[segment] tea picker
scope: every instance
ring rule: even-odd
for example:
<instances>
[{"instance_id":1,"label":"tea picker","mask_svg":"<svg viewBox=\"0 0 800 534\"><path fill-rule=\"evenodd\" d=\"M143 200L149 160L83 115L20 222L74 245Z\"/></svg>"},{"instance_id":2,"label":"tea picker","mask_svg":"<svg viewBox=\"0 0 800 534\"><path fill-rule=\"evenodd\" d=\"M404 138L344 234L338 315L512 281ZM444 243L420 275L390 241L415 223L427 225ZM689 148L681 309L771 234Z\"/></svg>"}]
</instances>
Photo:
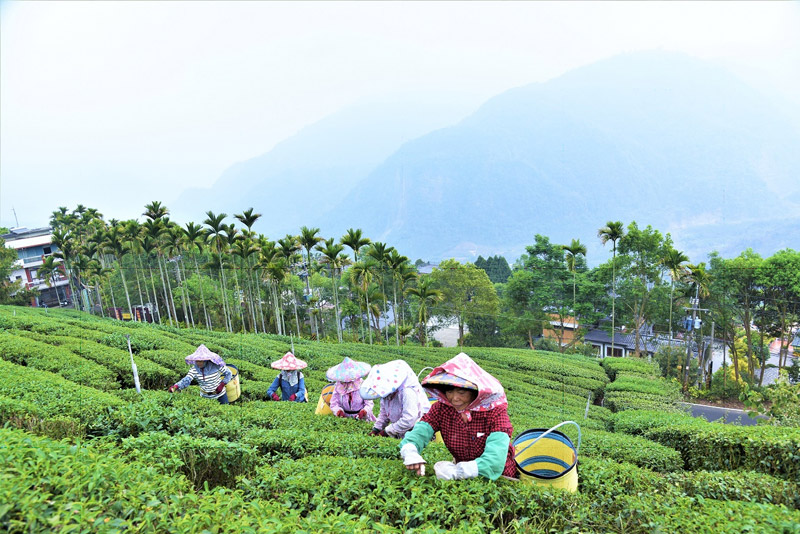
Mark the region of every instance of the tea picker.
<instances>
[{"instance_id":1,"label":"tea picker","mask_svg":"<svg viewBox=\"0 0 800 534\"><path fill-rule=\"evenodd\" d=\"M327 379L335 384L330 399L330 408L333 414L339 417L373 421L377 420L373 412L373 401L362 397L359 392L360 387L363 381L362 377L368 374L371 368L370 364L353 360L346 356L341 363L328 369L326 373Z\"/></svg>"},{"instance_id":2,"label":"tea picker","mask_svg":"<svg viewBox=\"0 0 800 534\"><path fill-rule=\"evenodd\" d=\"M226 404L230 402L225 386L232 381L234 377L231 371L219 355L209 350L205 345L201 344L194 353L185 358L186 363L191 366L187 375L167 390L172 393L186 388L195 380L200 387L202 398L217 399L220 404Z\"/></svg>"},{"instance_id":3,"label":"tea picker","mask_svg":"<svg viewBox=\"0 0 800 534\"><path fill-rule=\"evenodd\" d=\"M267 400L279 401L308 402L307 397L307 392L303 374L300 370L307 367L307 363L299 359L291 352L287 352L282 358L271 363L271 367L280 371L270 386L267 391ZM277 392L279 388L281 392L280 397Z\"/></svg>"},{"instance_id":4,"label":"tea picker","mask_svg":"<svg viewBox=\"0 0 800 534\"><path fill-rule=\"evenodd\" d=\"M453 456L453 461L439 461L433 466L437 478L447 480L474 478L480 476L493 480L503 476L515 478L517 471L511 439L513 428L508 416L506 395L499 381L480 367L464 352L432 370L422 381L422 386L438 400L400 443L400 455L406 468L422 476L425 462L421 453L439 431L446 447Z\"/></svg>"}]
</instances>

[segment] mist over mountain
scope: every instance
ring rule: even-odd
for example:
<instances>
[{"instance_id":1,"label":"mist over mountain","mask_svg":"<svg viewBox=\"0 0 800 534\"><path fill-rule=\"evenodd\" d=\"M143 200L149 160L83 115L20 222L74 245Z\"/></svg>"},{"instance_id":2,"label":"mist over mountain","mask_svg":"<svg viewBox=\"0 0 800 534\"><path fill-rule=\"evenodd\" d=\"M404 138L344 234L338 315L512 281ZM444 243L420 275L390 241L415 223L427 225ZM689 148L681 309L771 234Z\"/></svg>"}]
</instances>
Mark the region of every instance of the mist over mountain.
<instances>
[{"instance_id":1,"label":"mist over mountain","mask_svg":"<svg viewBox=\"0 0 800 534\"><path fill-rule=\"evenodd\" d=\"M231 216L252 206L263 215L254 228L274 239L289 233L297 233L300 226L313 224L320 214L336 206L357 183L364 178L390 155L406 140L455 123L477 107L470 95L446 99L440 95L427 95L424 99L412 94L399 93L390 97L358 103L343 109L303 129L264 154L232 166L209 188L194 188L186 191L177 199L168 203L173 219L202 222L207 211L223 212Z\"/></svg>"},{"instance_id":2,"label":"mist over mountain","mask_svg":"<svg viewBox=\"0 0 800 534\"><path fill-rule=\"evenodd\" d=\"M361 228L372 239L386 242L411 258L474 260L479 255L502 254L513 261L539 232L562 244L578 237L589 248L588 263L597 264L609 257L595 235L608 220L634 221L671 233L677 247L697 262L714 249L728 257L750 247L767 255L786 247L800 248L800 130L785 105L764 95L715 63L667 52L640 52L615 57L573 70L553 80L512 89L487 101L477 109L437 100L387 101L348 108L302 130L260 157L231 166L212 188L190 190L169 206L175 219L202 221L207 210L236 214L251 206L264 215L254 228L274 240L305 225L321 227L321 235L340 237L348 227Z\"/></svg>"},{"instance_id":3,"label":"mist over mountain","mask_svg":"<svg viewBox=\"0 0 800 534\"><path fill-rule=\"evenodd\" d=\"M699 262L712 250L737 255L745 241L756 250L787 241L778 237L800 219L800 133L769 100L717 65L676 53L650 52L619 56L574 70L554 80L510 90L493 98L459 124L427 135L406 144L352 189L347 198L318 223L326 234L337 235L348 226L360 227L374 239L388 242L410 257L474 259L478 254L502 253L515 258L538 232L564 244L577 237L589 246L590 257L601 249L595 233L608 220L634 221L672 234L677 246Z\"/></svg>"}]
</instances>

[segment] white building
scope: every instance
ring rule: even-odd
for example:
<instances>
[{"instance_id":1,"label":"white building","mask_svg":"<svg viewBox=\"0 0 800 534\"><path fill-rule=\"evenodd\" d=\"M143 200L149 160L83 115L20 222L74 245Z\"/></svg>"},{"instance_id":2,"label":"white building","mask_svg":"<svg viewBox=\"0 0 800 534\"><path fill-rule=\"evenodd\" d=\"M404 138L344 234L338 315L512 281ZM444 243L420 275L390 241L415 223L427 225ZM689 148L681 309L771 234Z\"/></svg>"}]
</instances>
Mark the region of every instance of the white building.
<instances>
[{"instance_id":1,"label":"white building","mask_svg":"<svg viewBox=\"0 0 800 534\"><path fill-rule=\"evenodd\" d=\"M16 250L18 258L9 277L11 281L20 280L25 287L38 291L38 295L30 305L39 306L56 307L71 300L71 292L68 280L62 273L55 273L52 278L50 286L40 277L38 271L46 258L59 250L52 243L52 230L48 227L34 229L20 228L11 229L9 233L0 236L5 242L5 247Z\"/></svg>"}]
</instances>

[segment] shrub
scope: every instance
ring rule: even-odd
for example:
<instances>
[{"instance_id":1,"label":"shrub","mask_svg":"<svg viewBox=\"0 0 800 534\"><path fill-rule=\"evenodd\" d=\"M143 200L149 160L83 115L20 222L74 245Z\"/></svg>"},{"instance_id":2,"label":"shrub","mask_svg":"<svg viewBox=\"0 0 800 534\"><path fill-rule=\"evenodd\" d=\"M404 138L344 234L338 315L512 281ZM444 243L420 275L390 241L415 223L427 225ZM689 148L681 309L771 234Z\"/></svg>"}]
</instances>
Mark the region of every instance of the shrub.
<instances>
[{"instance_id":1,"label":"shrub","mask_svg":"<svg viewBox=\"0 0 800 534\"><path fill-rule=\"evenodd\" d=\"M58 374L70 381L103 390L119 389L119 385L116 381L116 376L108 369L94 362L88 361L63 348L49 345L31 339L27 339L7 332L0 332L0 356L5 360L26 366Z\"/></svg>"}]
</instances>

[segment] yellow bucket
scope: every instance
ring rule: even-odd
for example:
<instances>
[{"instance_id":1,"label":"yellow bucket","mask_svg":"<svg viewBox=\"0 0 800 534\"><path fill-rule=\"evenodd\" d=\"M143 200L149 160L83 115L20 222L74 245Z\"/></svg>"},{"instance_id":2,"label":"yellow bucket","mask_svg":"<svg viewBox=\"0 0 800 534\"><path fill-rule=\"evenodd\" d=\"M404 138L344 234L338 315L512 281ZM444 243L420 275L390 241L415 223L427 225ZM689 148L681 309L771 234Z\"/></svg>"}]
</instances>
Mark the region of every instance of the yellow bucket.
<instances>
[{"instance_id":1,"label":"yellow bucket","mask_svg":"<svg viewBox=\"0 0 800 534\"><path fill-rule=\"evenodd\" d=\"M440 432L437 431L435 434L433 442L437 443L444 443L443 439ZM438 399L434 397L433 398L429 396L428 399L431 405L431 406L437 402L438 402Z\"/></svg>"},{"instance_id":2,"label":"yellow bucket","mask_svg":"<svg viewBox=\"0 0 800 534\"><path fill-rule=\"evenodd\" d=\"M334 391L334 384L329 382L322 390L319 399L318 404L315 410L315 415L331 415L330 402L331 397Z\"/></svg>"},{"instance_id":3,"label":"yellow bucket","mask_svg":"<svg viewBox=\"0 0 800 534\"><path fill-rule=\"evenodd\" d=\"M231 370L233 377L231 381L227 383L225 387L229 402L233 402L239 398L241 394L240 380L239 375L239 371L237 367L228 363L227 367Z\"/></svg>"},{"instance_id":4,"label":"yellow bucket","mask_svg":"<svg viewBox=\"0 0 800 534\"><path fill-rule=\"evenodd\" d=\"M577 491L578 483L577 463L581 437L580 426L572 421L566 421L549 429L533 429L527 430L514 439L515 461L518 469L520 480L525 483L550 486L556 488L565 489L571 492ZM576 448L569 437L555 429L570 423L578 428L578 443Z\"/></svg>"}]
</instances>

